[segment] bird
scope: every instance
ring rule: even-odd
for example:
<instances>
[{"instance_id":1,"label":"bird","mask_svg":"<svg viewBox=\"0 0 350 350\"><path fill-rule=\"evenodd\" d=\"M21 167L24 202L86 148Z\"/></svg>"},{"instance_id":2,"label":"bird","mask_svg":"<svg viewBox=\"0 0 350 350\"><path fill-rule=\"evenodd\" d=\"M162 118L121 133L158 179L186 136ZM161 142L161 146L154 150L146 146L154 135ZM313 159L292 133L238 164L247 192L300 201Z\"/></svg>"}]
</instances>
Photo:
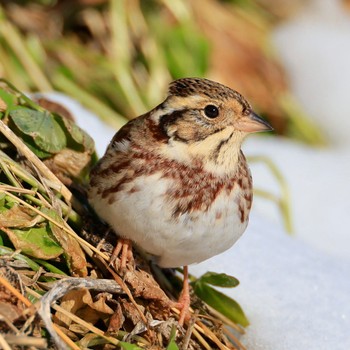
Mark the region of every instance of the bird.
<instances>
[{"instance_id":1,"label":"bird","mask_svg":"<svg viewBox=\"0 0 350 350\"><path fill-rule=\"evenodd\" d=\"M240 238L248 224L253 195L251 174L245 157L241 149L241 145L247 134L272 130L270 124L255 113L245 98L238 92L217 82L202 78L181 78L170 83L166 99L150 111L128 122L115 135L109 144L105 153L91 172L88 192L89 202L99 216L110 225L120 238L112 255L114 259L120 255L120 264L124 269L128 260L132 258L131 245L137 245L152 255L159 267L170 268L183 267L183 288L177 305L181 310L179 324L183 325L190 305L188 274L188 265L201 262L227 250Z\"/></svg>"}]
</instances>

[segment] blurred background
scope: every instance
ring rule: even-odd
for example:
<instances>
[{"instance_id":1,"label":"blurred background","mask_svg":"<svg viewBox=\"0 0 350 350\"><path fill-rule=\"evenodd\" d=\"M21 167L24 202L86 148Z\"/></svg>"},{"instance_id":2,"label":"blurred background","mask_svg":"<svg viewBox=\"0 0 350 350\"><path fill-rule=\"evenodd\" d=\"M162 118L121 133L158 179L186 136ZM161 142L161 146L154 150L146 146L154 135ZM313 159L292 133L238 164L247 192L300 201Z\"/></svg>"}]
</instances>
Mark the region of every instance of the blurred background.
<instances>
[{"instance_id":1,"label":"blurred background","mask_svg":"<svg viewBox=\"0 0 350 350\"><path fill-rule=\"evenodd\" d=\"M221 82L239 91L251 102L255 110L273 125L275 132L248 138L244 145L252 169L256 194L248 233L242 237L234 248L208 262L191 267L192 273L199 275L211 268L239 276L242 285L230 296L237 298L247 312L252 323L244 340L253 349L349 349L349 304L350 222L349 209L350 187L350 102L350 0L76 0L0 1L0 75L25 92L62 93L76 100L115 129L160 103L166 95L167 85L171 80L182 77L204 77ZM80 125L92 135L102 154L114 131L107 127L102 133L90 125L87 111L78 108L74 114ZM288 237L287 233L294 233L293 238Z\"/></svg>"},{"instance_id":2,"label":"blurred background","mask_svg":"<svg viewBox=\"0 0 350 350\"><path fill-rule=\"evenodd\" d=\"M260 0L175 0L127 0L64 0L6 1L2 0L0 10L0 76L9 80L22 91L60 91L79 101L112 126L119 128L125 121L141 114L157 104L164 98L169 81L176 78L190 76L205 77L219 81L239 91L251 101L257 111L271 122L277 133L314 145L326 144L326 139L316 123L312 122L290 90L289 77L272 40L272 34L276 28L304 11L312 1ZM348 1L343 1L344 12L348 9Z\"/></svg>"}]
</instances>

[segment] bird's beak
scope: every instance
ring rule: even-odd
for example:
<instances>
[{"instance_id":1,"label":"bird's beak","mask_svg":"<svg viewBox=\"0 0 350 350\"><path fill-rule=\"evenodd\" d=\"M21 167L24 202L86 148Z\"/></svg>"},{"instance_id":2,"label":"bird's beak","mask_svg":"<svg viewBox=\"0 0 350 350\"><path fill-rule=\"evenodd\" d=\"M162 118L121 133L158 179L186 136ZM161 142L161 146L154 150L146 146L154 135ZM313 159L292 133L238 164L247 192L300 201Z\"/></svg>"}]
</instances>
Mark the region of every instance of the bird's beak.
<instances>
[{"instance_id":1,"label":"bird's beak","mask_svg":"<svg viewBox=\"0 0 350 350\"><path fill-rule=\"evenodd\" d=\"M249 133L260 132L265 131L269 131L273 130L273 129L269 123L264 120L259 116L252 111L249 115L244 116L237 120L234 125L235 129L241 131Z\"/></svg>"}]
</instances>

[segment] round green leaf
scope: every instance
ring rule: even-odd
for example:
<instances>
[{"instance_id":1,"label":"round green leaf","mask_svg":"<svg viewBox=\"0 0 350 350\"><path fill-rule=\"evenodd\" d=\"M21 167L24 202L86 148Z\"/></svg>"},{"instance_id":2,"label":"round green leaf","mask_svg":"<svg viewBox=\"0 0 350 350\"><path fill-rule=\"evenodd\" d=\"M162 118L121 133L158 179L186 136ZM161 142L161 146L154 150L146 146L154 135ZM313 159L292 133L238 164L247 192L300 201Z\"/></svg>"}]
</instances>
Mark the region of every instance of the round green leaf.
<instances>
[{"instance_id":1,"label":"round green leaf","mask_svg":"<svg viewBox=\"0 0 350 350\"><path fill-rule=\"evenodd\" d=\"M44 259L53 259L57 257L63 253L63 250L58 243L53 240L51 236L50 228L46 225L38 228L21 229L17 229L7 230L6 232L16 249L20 249L24 254L37 258Z\"/></svg>"},{"instance_id":2,"label":"round green leaf","mask_svg":"<svg viewBox=\"0 0 350 350\"><path fill-rule=\"evenodd\" d=\"M36 145L43 151L51 153L56 153L65 148L67 142L65 134L60 125L50 113L46 111L42 112L33 110L26 108L11 110L10 115L17 128L23 133L31 137Z\"/></svg>"}]
</instances>

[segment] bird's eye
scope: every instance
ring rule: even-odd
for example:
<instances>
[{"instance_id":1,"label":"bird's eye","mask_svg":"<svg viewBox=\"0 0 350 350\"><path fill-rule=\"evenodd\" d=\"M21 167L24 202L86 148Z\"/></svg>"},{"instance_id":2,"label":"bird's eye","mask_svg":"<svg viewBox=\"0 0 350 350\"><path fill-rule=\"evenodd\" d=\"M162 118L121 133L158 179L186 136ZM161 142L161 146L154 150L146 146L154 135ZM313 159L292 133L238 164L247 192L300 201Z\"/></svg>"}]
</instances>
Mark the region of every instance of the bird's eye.
<instances>
[{"instance_id":1,"label":"bird's eye","mask_svg":"<svg viewBox=\"0 0 350 350\"><path fill-rule=\"evenodd\" d=\"M216 118L219 114L219 108L214 105L207 105L204 109L205 115L209 118Z\"/></svg>"}]
</instances>

